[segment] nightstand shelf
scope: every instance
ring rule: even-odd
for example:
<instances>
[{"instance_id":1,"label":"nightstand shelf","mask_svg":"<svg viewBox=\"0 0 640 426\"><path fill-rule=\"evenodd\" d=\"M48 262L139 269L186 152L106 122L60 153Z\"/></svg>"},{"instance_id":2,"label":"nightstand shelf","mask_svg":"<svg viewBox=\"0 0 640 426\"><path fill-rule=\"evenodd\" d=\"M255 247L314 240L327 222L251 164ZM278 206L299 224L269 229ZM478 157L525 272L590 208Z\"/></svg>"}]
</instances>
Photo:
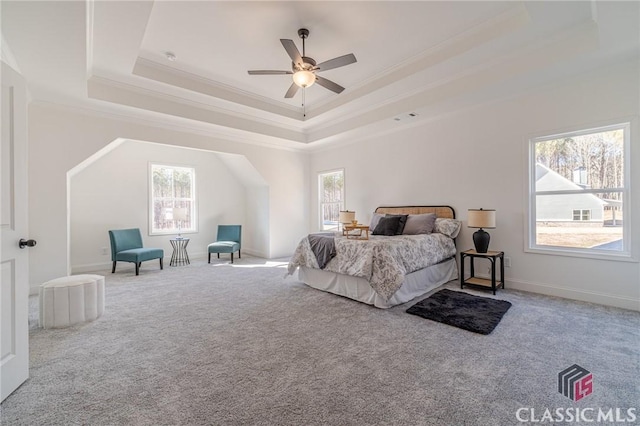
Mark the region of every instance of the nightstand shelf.
<instances>
[{"instance_id":1,"label":"nightstand shelf","mask_svg":"<svg viewBox=\"0 0 640 426\"><path fill-rule=\"evenodd\" d=\"M495 295L498 288L505 289L504 272L504 252L500 251L489 251L486 253L479 253L475 250L468 250L460 253L460 283L462 289L466 285L478 286L491 289ZM476 258L481 258L489 260L491 263L491 275L490 279L481 278L475 276L475 265L474 263ZM465 258L470 258L470 276L465 279ZM497 280L496 273L496 263L499 259L500 276Z\"/></svg>"}]
</instances>

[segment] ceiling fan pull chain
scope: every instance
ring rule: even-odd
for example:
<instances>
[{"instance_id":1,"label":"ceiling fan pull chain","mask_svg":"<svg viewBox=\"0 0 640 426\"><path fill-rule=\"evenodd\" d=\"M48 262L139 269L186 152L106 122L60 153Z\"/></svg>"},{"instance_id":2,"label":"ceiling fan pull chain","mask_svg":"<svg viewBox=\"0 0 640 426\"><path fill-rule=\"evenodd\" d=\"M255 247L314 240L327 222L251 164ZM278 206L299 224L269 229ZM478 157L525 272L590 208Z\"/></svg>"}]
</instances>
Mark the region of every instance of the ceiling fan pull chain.
<instances>
[{"instance_id":1,"label":"ceiling fan pull chain","mask_svg":"<svg viewBox=\"0 0 640 426\"><path fill-rule=\"evenodd\" d=\"M303 117L306 117L306 103L305 101L306 91L304 87L302 89L302 103L303 113ZM304 44L304 39L303 42Z\"/></svg>"}]
</instances>

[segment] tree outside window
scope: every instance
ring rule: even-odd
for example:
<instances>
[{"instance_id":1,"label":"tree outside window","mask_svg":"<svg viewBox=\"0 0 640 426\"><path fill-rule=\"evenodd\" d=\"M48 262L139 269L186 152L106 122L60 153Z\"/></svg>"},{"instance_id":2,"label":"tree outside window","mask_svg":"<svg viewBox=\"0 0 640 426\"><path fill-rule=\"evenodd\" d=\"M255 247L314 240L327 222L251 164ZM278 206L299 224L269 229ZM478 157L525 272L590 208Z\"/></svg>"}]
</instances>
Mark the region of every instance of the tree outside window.
<instances>
[{"instance_id":1,"label":"tree outside window","mask_svg":"<svg viewBox=\"0 0 640 426\"><path fill-rule=\"evenodd\" d=\"M339 170L319 174L318 183L319 181L319 202L320 210L319 214L321 230L338 230L339 224L339 212L344 209L344 170Z\"/></svg>"},{"instance_id":2,"label":"tree outside window","mask_svg":"<svg viewBox=\"0 0 640 426\"><path fill-rule=\"evenodd\" d=\"M151 176L150 229L150 234L166 234L180 232L196 232L195 203L195 169L187 167L151 164L150 171Z\"/></svg>"},{"instance_id":3,"label":"tree outside window","mask_svg":"<svg viewBox=\"0 0 640 426\"><path fill-rule=\"evenodd\" d=\"M629 238L624 219L629 217L628 207L624 202L630 190L625 163L629 140L629 123L609 126L530 140L530 192L529 249L538 250L548 249L582 254L617 255L629 253Z\"/></svg>"}]
</instances>

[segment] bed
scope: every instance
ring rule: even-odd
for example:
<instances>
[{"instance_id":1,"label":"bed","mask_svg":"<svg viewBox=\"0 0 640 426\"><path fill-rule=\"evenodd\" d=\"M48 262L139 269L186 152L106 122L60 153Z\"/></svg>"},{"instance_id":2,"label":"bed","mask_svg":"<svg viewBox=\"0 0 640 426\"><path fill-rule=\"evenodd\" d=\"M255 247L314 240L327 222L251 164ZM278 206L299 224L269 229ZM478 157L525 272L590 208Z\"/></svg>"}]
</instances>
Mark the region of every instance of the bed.
<instances>
[{"instance_id":1,"label":"bed","mask_svg":"<svg viewBox=\"0 0 640 426\"><path fill-rule=\"evenodd\" d=\"M335 256L323 266L317 252L313 252L309 240L313 234L302 239L288 265L288 273L293 274L297 268L299 280L313 288L353 299L380 308L386 308L405 303L432 290L441 285L458 277L456 258L455 238L460 230L460 222L455 219L455 211L450 206L401 206L397 207L378 207L374 213L374 219L389 215L410 215L409 217L423 217L427 214L435 214L436 218L433 232L428 234L384 236L372 234L368 240L349 239L339 234L333 234L331 239L335 245Z\"/></svg>"}]
</instances>

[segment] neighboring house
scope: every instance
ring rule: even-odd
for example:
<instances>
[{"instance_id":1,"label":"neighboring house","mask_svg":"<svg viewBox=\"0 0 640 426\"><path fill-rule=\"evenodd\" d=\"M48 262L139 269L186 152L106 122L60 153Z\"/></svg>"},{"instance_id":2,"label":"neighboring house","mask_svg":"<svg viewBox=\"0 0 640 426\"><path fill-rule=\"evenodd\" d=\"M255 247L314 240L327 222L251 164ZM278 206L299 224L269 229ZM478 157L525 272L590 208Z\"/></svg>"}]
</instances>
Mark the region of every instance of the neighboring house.
<instances>
[{"instance_id":1,"label":"neighboring house","mask_svg":"<svg viewBox=\"0 0 640 426\"><path fill-rule=\"evenodd\" d=\"M604 208L608 203L591 193L585 193L583 194L551 195L541 195L537 197L536 202L537 218L539 222L604 222ZM545 166L537 162L536 167L536 191L583 190L584 186L569 180Z\"/></svg>"}]
</instances>

